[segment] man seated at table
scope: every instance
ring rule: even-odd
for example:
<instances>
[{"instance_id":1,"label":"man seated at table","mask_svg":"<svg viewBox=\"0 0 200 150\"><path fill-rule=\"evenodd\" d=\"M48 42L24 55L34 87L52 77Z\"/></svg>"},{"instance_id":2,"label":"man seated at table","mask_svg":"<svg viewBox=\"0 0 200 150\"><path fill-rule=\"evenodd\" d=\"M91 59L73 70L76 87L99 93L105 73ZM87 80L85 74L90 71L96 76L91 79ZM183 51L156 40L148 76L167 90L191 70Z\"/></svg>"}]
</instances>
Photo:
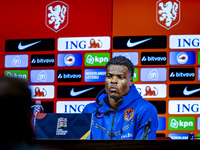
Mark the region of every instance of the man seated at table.
<instances>
[{"instance_id":1,"label":"man seated at table","mask_svg":"<svg viewBox=\"0 0 200 150\"><path fill-rule=\"evenodd\" d=\"M91 128L90 139L155 139L158 125L158 120L157 111L155 107L150 103L142 98L138 92L133 82L133 78L134 66L130 60L123 56L118 56L111 59L106 65L105 89L104 89L97 95L95 103L87 104L82 113L93 113L92 116Z\"/></svg>"}]
</instances>

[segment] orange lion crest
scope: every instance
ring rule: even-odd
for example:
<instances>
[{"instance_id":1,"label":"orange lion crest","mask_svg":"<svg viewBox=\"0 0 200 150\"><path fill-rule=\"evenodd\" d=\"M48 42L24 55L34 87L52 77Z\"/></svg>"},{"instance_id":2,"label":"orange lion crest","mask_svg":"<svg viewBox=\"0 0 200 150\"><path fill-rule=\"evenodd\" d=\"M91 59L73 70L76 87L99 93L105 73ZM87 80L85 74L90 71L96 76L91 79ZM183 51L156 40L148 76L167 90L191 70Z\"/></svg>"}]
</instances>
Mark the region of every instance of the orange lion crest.
<instances>
[{"instance_id":1,"label":"orange lion crest","mask_svg":"<svg viewBox=\"0 0 200 150\"><path fill-rule=\"evenodd\" d=\"M101 48L102 47L102 43L99 39L97 43L93 37L90 41L90 47L88 48Z\"/></svg>"},{"instance_id":2,"label":"orange lion crest","mask_svg":"<svg viewBox=\"0 0 200 150\"><path fill-rule=\"evenodd\" d=\"M124 119L128 121L131 119L132 119L132 118L134 114L134 109L131 108L126 110L125 111Z\"/></svg>"}]
</instances>

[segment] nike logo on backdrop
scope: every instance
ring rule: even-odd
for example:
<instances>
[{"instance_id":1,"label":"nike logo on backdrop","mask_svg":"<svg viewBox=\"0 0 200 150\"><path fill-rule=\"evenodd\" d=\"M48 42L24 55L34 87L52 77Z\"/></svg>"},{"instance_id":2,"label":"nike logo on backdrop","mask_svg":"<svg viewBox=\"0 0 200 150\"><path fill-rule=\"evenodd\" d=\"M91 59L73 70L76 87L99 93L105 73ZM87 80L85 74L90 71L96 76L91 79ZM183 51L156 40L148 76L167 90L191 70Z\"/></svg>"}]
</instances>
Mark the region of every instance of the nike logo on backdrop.
<instances>
[{"instance_id":1,"label":"nike logo on backdrop","mask_svg":"<svg viewBox=\"0 0 200 150\"><path fill-rule=\"evenodd\" d=\"M71 90L70 93L71 96L77 96L86 92L90 90L94 89L94 87L86 89L79 91L75 92L73 87Z\"/></svg>"},{"instance_id":2,"label":"nike logo on backdrop","mask_svg":"<svg viewBox=\"0 0 200 150\"><path fill-rule=\"evenodd\" d=\"M24 45L22 45L22 42L19 43L18 48L19 50L23 50L32 46L41 42L41 40L33 43L32 43Z\"/></svg>"},{"instance_id":3,"label":"nike logo on backdrop","mask_svg":"<svg viewBox=\"0 0 200 150\"><path fill-rule=\"evenodd\" d=\"M127 47L133 47L143 43L152 39L153 38L150 38L143 40L131 43L131 37L127 42Z\"/></svg>"},{"instance_id":4,"label":"nike logo on backdrop","mask_svg":"<svg viewBox=\"0 0 200 150\"><path fill-rule=\"evenodd\" d=\"M190 95L200 91L200 88L188 91L187 88L187 86L186 86L183 92L183 94L187 96L188 95Z\"/></svg>"}]
</instances>

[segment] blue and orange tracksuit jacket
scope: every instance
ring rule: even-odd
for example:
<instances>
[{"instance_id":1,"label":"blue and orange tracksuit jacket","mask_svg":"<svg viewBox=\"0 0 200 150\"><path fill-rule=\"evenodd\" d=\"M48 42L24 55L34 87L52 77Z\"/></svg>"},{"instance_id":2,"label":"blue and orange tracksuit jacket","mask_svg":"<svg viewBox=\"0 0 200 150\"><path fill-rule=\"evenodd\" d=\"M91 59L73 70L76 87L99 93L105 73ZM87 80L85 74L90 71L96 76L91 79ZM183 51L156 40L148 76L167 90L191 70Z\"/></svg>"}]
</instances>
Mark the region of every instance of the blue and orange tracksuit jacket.
<instances>
[{"instance_id":1,"label":"blue and orange tracksuit jacket","mask_svg":"<svg viewBox=\"0 0 200 150\"><path fill-rule=\"evenodd\" d=\"M135 85L131 85L129 93L125 96L123 96L123 103L119 106L117 110L113 110L107 105L105 101L106 101L108 96L104 89L97 95L95 103L87 104L82 113L93 113L92 115L91 128L90 139L155 139L158 126L158 120L157 111L155 107L149 102L143 99L136 89ZM102 105L98 110L99 104Z\"/></svg>"}]
</instances>

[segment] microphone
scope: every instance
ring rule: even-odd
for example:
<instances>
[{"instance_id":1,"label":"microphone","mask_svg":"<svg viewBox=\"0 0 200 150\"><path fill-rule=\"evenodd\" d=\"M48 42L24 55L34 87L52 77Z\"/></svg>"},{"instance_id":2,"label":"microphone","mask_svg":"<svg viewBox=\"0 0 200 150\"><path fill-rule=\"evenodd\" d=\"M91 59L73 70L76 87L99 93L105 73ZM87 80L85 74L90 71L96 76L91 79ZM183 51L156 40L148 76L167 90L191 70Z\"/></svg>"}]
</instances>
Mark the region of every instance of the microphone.
<instances>
[{"instance_id":1,"label":"microphone","mask_svg":"<svg viewBox=\"0 0 200 150\"><path fill-rule=\"evenodd\" d=\"M191 140L193 136L193 133L190 133L188 137L188 140Z\"/></svg>"},{"instance_id":2,"label":"microphone","mask_svg":"<svg viewBox=\"0 0 200 150\"><path fill-rule=\"evenodd\" d=\"M91 112L94 113L94 112L98 111L99 108L103 106L103 102L100 102L98 107L95 111Z\"/></svg>"},{"instance_id":3,"label":"microphone","mask_svg":"<svg viewBox=\"0 0 200 150\"><path fill-rule=\"evenodd\" d=\"M142 140L146 140L148 136L148 132L149 134L151 124L151 120L148 120L145 127L142 137Z\"/></svg>"}]
</instances>

